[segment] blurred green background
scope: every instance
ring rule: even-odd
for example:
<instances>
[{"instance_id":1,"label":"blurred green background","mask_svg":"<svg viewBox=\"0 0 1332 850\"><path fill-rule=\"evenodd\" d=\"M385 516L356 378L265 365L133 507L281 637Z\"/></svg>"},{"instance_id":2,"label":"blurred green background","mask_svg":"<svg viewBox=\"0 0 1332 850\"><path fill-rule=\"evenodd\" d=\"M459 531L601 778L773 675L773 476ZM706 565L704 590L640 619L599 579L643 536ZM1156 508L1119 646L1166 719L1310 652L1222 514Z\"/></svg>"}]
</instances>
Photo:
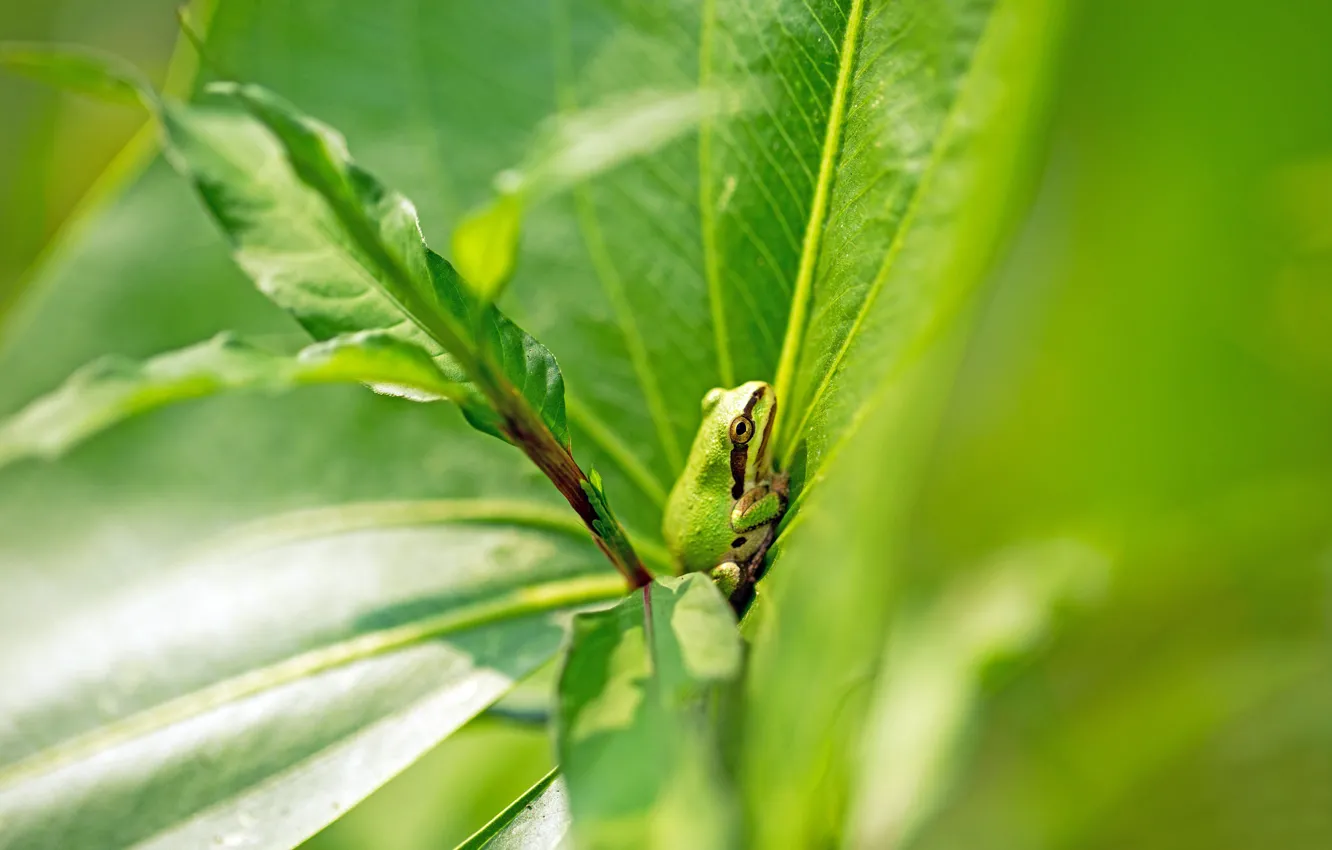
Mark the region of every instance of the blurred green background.
<instances>
[{"instance_id":1,"label":"blurred green background","mask_svg":"<svg viewBox=\"0 0 1332 850\"><path fill-rule=\"evenodd\" d=\"M924 577L965 569L1012 544L1070 534L1098 544L1115 562L1115 580L1097 608L1069 615L1033 655L988 671L981 710L955 767L956 789L922 834L922 847L1324 848L1332 845L1332 109L1332 9L1327 4L1129 1L1074 4L1039 196L985 303L913 523L910 564ZM53 235L141 125L135 113L60 96L23 81L0 76L0 199L0 314L20 315L31 268ZM544 772L551 756L543 730L483 718L312 841L310 847L449 847ZM72 1L0 6L0 37L81 42L110 48L163 80L176 38L174 3L163 0ZM52 361L10 355L0 394L6 407L46 386L102 343L51 339ZM206 328L221 315L254 313L238 279L203 286L186 321ZM142 338L149 351L200 336L155 317L152 334L122 324L105 343ZM71 296L80 290L66 277L57 281L76 309L104 311L116 292ZM33 472L12 489L68 498L75 484L41 485ZM176 486L169 472L149 469L143 488ZM244 491L240 480L219 485L222 502ZM319 89L315 72L290 87ZM371 488L397 493L388 477ZM283 490L274 503L300 502Z\"/></svg>"},{"instance_id":2,"label":"blurred green background","mask_svg":"<svg viewBox=\"0 0 1332 850\"><path fill-rule=\"evenodd\" d=\"M144 122L144 117L134 111L68 95L6 75L0 81L0 114L4 114L4 132L0 134L0 183L5 225L0 231L0 314L4 314L19 290L27 269L74 207ZM133 58L157 83L163 81L176 39L175 6L170 0L136 0L114 4L89 0L66 0L52 3L6 3L0 6L0 32L6 40L45 41L55 40L89 44Z\"/></svg>"}]
</instances>

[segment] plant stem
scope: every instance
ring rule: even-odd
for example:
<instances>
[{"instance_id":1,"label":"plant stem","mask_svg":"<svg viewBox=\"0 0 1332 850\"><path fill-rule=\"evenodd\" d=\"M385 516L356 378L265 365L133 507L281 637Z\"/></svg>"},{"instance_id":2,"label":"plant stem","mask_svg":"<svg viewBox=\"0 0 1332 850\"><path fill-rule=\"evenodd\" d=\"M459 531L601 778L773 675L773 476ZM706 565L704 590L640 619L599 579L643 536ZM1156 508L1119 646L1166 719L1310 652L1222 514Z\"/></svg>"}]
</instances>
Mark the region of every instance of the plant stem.
<instances>
[{"instance_id":1,"label":"plant stem","mask_svg":"<svg viewBox=\"0 0 1332 850\"><path fill-rule=\"evenodd\" d=\"M481 374L478 383L501 418L506 437L526 454L567 500L587 528L597 545L634 590L649 584L653 578L629 542L627 534L612 515L598 513L588 494L589 478L578 465L565 445L561 443L519 394L516 388L491 366L488 357L478 358ZM598 524L613 524L613 533L604 534Z\"/></svg>"},{"instance_id":2,"label":"plant stem","mask_svg":"<svg viewBox=\"0 0 1332 850\"><path fill-rule=\"evenodd\" d=\"M602 535L597 523L618 523L613 516L604 516L598 513L584 488L589 480L569 452L541 422L533 422L525 404L499 407L507 435L553 483L583 521L597 545L626 580L632 589L650 584L652 577L629 542L622 527L613 535Z\"/></svg>"}]
</instances>

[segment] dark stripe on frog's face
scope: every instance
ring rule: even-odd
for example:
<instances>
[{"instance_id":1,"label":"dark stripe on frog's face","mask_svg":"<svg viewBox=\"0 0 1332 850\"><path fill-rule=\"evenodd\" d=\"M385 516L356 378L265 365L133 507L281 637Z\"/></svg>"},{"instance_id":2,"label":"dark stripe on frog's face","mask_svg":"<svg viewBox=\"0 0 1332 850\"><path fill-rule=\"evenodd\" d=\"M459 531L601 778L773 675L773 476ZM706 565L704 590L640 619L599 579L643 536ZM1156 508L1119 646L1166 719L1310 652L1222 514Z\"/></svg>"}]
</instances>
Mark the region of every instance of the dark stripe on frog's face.
<instances>
[{"instance_id":1,"label":"dark stripe on frog's face","mask_svg":"<svg viewBox=\"0 0 1332 850\"><path fill-rule=\"evenodd\" d=\"M734 443L730 455L730 466L733 483L731 493L733 499L739 499L745 491L745 481L748 464L749 448L753 441L752 433L751 439L743 444ZM743 412L744 416L752 422L752 411L766 389L761 387L753 392L747 402Z\"/></svg>"},{"instance_id":2,"label":"dark stripe on frog's face","mask_svg":"<svg viewBox=\"0 0 1332 850\"><path fill-rule=\"evenodd\" d=\"M748 446L733 444L730 456L730 466L733 483L731 493L732 499L738 499L744 494L744 482L748 456Z\"/></svg>"}]
</instances>

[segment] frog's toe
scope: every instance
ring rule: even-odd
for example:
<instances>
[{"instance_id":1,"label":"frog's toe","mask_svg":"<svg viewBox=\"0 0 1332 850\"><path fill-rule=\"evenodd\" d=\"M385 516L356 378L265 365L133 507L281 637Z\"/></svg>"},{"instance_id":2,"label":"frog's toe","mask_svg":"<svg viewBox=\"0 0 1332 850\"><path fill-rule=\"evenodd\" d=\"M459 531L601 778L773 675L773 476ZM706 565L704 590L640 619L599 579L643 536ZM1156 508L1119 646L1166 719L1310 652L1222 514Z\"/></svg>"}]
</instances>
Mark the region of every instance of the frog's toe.
<instances>
[{"instance_id":1,"label":"frog's toe","mask_svg":"<svg viewBox=\"0 0 1332 850\"><path fill-rule=\"evenodd\" d=\"M739 565L733 562L724 562L711 570L711 577L723 596L729 598L739 585L741 577L741 569Z\"/></svg>"}]
</instances>

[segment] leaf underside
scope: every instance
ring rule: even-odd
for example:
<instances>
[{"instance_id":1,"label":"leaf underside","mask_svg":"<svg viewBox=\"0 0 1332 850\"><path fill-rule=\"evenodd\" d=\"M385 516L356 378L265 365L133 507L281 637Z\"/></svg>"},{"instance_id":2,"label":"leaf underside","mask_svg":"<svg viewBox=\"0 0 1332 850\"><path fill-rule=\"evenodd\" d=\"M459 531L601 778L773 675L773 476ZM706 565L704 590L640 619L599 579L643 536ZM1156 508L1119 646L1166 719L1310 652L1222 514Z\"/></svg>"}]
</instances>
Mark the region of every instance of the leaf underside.
<instances>
[{"instance_id":1,"label":"leaf underside","mask_svg":"<svg viewBox=\"0 0 1332 850\"><path fill-rule=\"evenodd\" d=\"M461 396L465 388L449 382L423 350L377 331L337 337L311 346L293 356L279 355L229 333L205 343L138 363L122 358L104 358L74 373L60 389L37 400L0 426L0 466L26 456L55 457L93 434L129 417L184 400L243 390L273 393L302 385L332 383L366 383L385 393L424 400Z\"/></svg>"}]
</instances>

